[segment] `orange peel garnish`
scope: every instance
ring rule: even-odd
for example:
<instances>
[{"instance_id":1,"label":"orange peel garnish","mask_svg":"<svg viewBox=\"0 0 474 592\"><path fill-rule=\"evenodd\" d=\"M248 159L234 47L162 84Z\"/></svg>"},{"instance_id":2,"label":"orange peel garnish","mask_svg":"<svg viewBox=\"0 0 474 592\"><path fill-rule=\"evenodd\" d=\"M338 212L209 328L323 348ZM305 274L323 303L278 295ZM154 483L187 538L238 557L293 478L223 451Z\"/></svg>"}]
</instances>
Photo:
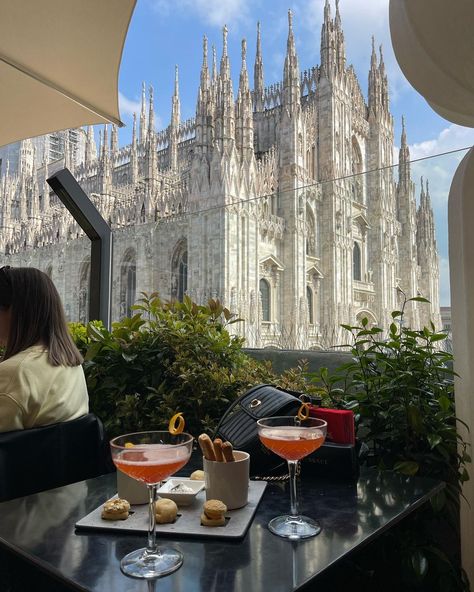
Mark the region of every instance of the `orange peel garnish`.
<instances>
[{"instance_id":1,"label":"orange peel garnish","mask_svg":"<svg viewBox=\"0 0 474 592\"><path fill-rule=\"evenodd\" d=\"M310 414L310 404L308 403L302 403L297 413L297 415L298 419L303 420L301 421L308 419Z\"/></svg>"},{"instance_id":2,"label":"orange peel garnish","mask_svg":"<svg viewBox=\"0 0 474 592\"><path fill-rule=\"evenodd\" d=\"M135 446L134 444L130 442L126 442L124 445L125 448L131 448Z\"/></svg>"},{"instance_id":3,"label":"orange peel garnish","mask_svg":"<svg viewBox=\"0 0 474 592\"><path fill-rule=\"evenodd\" d=\"M172 435L178 435L182 433L184 429L185 425L185 421L182 413L180 412L174 415L169 421L168 430Z\"/></svg>"}]
</instances>

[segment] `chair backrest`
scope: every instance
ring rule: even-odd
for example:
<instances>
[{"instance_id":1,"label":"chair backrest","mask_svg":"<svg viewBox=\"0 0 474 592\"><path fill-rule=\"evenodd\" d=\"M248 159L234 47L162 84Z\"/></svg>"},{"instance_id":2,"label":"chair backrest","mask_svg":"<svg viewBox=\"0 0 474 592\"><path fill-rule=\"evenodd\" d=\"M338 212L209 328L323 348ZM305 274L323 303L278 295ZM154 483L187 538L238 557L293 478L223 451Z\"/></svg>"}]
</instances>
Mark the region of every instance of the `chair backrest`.
<instances>
[{"instance_id":1,"label":"chair backrest","mask_svg":"<svg viewBox=\"0 0 474 592\"><path fill-rule=\"evenodd\" d=\"M0 434L0 502L68 484L97 476L113 470L108 443L102 423L98 417L91 413L74 420L35 428L8 432Z\"/></svg>"}]
</instances>

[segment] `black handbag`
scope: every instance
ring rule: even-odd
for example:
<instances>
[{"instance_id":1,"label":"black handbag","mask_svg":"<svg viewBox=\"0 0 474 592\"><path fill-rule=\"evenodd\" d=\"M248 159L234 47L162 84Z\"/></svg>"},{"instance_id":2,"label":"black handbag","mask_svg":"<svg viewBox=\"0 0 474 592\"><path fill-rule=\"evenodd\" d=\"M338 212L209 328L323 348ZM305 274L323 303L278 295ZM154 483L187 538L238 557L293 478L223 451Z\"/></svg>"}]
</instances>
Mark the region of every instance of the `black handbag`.
<instances>
[{"instance_id":1,"label":"black handbag","mask_svg":"<svg viewBox=\"0 0 474 592\"><path fill-rule=\"evenodd\" d=\"M258 438L257 421L264 417L287 416L296 415L303 400L307 399L306 395L282 389L269 384L262 384L254 387L243 394L231 404L222 417L216 429L214 436L230 442L234 449L250 453L250 476L272 475L280 470L287 471L286 463L263 446Z\"/></svg>"}]
</instances>

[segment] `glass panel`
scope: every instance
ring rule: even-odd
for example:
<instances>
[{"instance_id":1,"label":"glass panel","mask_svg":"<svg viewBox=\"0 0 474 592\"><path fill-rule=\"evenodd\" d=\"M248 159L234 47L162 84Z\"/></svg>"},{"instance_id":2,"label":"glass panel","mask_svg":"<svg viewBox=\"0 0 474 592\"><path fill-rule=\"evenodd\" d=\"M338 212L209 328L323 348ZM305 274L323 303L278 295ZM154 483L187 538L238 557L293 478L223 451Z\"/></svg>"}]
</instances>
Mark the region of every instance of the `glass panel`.
<instances>
[{"instance_id":1,"label":"glass panel","mask_svg":"<svg viewBox=\"0 0 474 592\"><path fill-rule=\"evenodd\" d=\"M356 174L350 172L315 183L311 178L298 182L301 188L267 192L265 186L240 196L205 198L191 193L189 180L168 185L141 179L132 186L128 177L118 175L108 192L99 192L100 177L76 169L81 185L112 225L114 237L112 320L131 314L131 306L143 292L158 291L164 299L182 299L186 293L198 304L217 297L243 320L229 328L246 339L248 347L329 348L345 342L340 323L354 323L367 315L371 323L388 325L391 311L399 306L402 292L408 297L422 295L432 301L430 305L415 303L409 305L406 322L418 326L433 320L437 326L450 327L449 275L447 245L447 198L451 177L465 150ZM2 264L35 266L47 272L58 287L69 320L87 322L90 287L90 243L55 195L44 186L44 169L38 167L36 184L22 185L17 176L2 179L3 195L9 198L2 212ZM276 161L265 155L259 160L259 169L276 167Z\"/></svg>"}]
</instances>

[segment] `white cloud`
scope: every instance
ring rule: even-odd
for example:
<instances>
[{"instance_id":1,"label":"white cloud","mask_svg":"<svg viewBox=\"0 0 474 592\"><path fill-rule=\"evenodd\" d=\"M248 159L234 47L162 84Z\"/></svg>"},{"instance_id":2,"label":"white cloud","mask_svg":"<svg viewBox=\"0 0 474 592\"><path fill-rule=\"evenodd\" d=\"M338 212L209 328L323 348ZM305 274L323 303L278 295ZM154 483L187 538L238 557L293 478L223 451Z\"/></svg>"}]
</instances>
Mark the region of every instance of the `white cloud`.
<instances>
[{"instance_id":1,"label":"white cloud","mask_svg":"<svg viewBox=\"0 0 474 592\"><path fill-rule=\"evenodd\" d=\"M471 147L474 143L474 129L451 124L446 128L442 130L436 138L430 139L423 142L414 144L410 146L411 159L422 158L439 154L460 148Z\"/></svg>"},{"instance_id":2,"label":"white cloud","mask_svg":"<svg viewBox=\"0 0 474 592\"><path fill-rule=\"evenodd\" d=\"M133 112L134 113L140 114L141 105L140 100L134 100L127 97L121 92L119 92L119 105L121 116L124 117L126 116L129 117L133 116Z\"/></svg>"},{"instance_id":3,"label":"white cloud","mask_svg":"<svg viewBox=\"0 0 474 592\"><path fill-rule=\"evenodd\" d=\"M154 9L167 16L172 13L180 12L193 13L204 23L213 26L221 27L225 24L230 24L235 25L241 22L247 22L249 17L251 4L250 0L149 0Z\"/></svg>"}]
</instances>

